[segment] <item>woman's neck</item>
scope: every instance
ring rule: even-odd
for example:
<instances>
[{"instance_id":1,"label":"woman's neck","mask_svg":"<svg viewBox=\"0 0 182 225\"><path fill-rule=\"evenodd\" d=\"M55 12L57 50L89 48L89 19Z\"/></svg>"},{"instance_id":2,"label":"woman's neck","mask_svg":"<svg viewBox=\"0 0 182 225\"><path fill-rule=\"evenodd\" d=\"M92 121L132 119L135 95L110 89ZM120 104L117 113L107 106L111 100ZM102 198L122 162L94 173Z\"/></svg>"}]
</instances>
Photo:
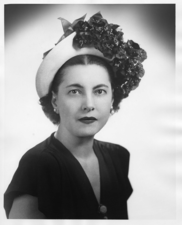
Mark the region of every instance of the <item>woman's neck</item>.
<instances>
[{"instance_id":1,"label":"woman's neck","mask_svg":"<svg viewBox=\"0 0 182 225\"><path fill-rule=\"evenodd\" d=\"M93 146L94 136L80 137L74 136L67 132L62 132L62 130L58 128L57 132L55 133L55 137L72 153L75 157L80 158L87 158L93 154Z\"/></svg>"}]
</instances>

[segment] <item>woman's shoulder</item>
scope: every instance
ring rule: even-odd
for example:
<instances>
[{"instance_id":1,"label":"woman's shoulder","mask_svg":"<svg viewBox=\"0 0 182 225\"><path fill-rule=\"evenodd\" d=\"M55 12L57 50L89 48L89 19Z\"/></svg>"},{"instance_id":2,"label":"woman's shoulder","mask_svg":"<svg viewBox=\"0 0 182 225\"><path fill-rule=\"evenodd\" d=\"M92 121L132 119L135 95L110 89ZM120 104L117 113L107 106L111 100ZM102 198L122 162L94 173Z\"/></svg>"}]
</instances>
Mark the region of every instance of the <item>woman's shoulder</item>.
<instances>
[{"instance_id":1,"label":"woman's shoulder","mask_svg":"<svg viewBox=\"0 0 182 225\"><path fill-rule=\"evenodd\" d=\"M95 138L95 142L100 148L114 152L122 152L128 154L129 154L128 148L127 150L125 147L122 146L122 145L109 142L97 140Z\"/></svg>"},{"instance_id":2,"label":"woman's shoulder","mask_svg":"<svg viewBox=\"0 0 182 225\"><path fill-rule=\"evenodd\" d=\"M96 143L98 147L105 151L108 151L112 153L123 154L128 155L130 154L128 150L129 149L127 149L121 145L119 144L109 142L97 140L95 138L95 143Z\"/></svg>"},{"instance_id":3,"label":"woman's shoulder","mask_svg":"<svg viewBox=\"0 0 182 225\"><path fill-rule=\"evenodd\" d=\"M125 171L125 174L128 174L129 163L130 159L130 154L128 150L124 147L118 144L113 143L109 142L95 140L96 146L97 144L97 149L101 152L105 159L107 159L110 161L109 159L112 159L112 161L118 170L119 171Z\"/></svg>"},{"instance_id":4,"label":"woman's shoulder","mask_svg":"<svg viewBox=\"0 0 182 225\"><path fill-rule=\"evenodd\" d=\"M52 154L51 155L50 146L50 136L43 141L37 144L31 148L26 151L23 155L20 160L20 164L26 164L24 163L30 164L45 163L45 164L49 162L50 163L55 163L55 160Z\"/></svg>"},{"instance_id":5,"label":"woman's shoulder","mask_svg":"<svg viewBox=\"0 0 182 225\"><path fill-rule=\"evenodd\" d=\"M43 189L44 182L53 183L55 188L57 187L59 183L60 173L58 163L56 163L56 159L54 157L51 153L50 148L50 137L36 145L24 153L19 162L19 164L7 189L4 195L4 205L7 215L8 215L12 205L14 199L18 196L25 195L25 194L33 196L38 196L40 190L47 191L46 184Z\"/></svg>"}]
</instances>

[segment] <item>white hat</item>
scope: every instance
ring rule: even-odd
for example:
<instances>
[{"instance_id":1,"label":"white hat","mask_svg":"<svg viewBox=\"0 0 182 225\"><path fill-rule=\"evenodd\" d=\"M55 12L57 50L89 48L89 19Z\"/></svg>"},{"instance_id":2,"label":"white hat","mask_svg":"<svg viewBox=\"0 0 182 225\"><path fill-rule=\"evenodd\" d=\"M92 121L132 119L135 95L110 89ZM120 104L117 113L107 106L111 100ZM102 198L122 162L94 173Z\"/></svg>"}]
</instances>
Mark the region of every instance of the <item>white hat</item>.
<instances>
[{"instance_id":1,"label":"white hat","mask_svg":"<svg viewBox=\"0 0 182 225\"><path fill-rule=\"evenodd\" d=\"M46 56L43 60L37 72L36 79L36 86L37 92L40 98L48 94L50 84L51 84L55 75L59 69L66 61L75 56L87 54L99 56L104 58L103 54L98 50L93 47L89 48L84 47L86 48L75 49L73 46L73 38L75 37L76 33L77 32L74 32L65 38L56 45Z\"/></svg>"},{"instance_id":2,"label":"white hat","mask_svg":"<svg viewBox=\"0 0 182 225\"><path fill-rule=\"evenodd\" d=\"M38 94L40 98L48 94L50 85L52 82L57 72L64 63L70 59L78 55L83 55L87 54L101 57L105 59L110 63L113 68L115 78L118 86L123 92L123 97L127 97L130 91L135 89L138 85L140 81L140 79L144 74L143 67L141 63L147 58L146 53L143 49L140 48L138 44L130 40L131 41L123 42L123 33L118 25L114 24L109 24L102 16L99 12L92 16L88 21L84 22L84 20L86 15L76 20L72 24L64 19L60 18L63 26L64 34L57 43L54 48L44 53L44 58L37 72L36 77L36 89ZM73 45L75 38L78 46Z\"/></svg>"}]
</instances>

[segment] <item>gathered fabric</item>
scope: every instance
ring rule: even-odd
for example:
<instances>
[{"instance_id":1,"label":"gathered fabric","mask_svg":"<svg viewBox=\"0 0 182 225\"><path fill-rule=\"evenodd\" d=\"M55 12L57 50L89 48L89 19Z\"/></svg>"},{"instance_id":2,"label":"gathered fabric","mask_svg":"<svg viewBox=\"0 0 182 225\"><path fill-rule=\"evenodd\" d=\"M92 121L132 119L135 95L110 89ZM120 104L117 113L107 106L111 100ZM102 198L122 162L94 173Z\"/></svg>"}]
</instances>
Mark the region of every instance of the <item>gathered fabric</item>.
<instances>
[{"instance_id":1,"label":"gathered fabric","mask_svg":"<svg viewBox=\"0 0 182 225\"><path fill-rule=\"evenodd\" d=\"M55 138L53 133L51 136L25 153L21 159L18 167L4 195L4 207L8 218L13 201L17 196L28 194L37 197L39 210L44 214L47 219L128 219L127 204L127 200L130 196L133 190L128 178L129 160L130 154L124 147L115 144L99 141L94 139L93 149L98 159L100 175L100 202L97 201L93 189L87 176L77 159L72 154L60 141Z\"/></svg>"}]
</instances>

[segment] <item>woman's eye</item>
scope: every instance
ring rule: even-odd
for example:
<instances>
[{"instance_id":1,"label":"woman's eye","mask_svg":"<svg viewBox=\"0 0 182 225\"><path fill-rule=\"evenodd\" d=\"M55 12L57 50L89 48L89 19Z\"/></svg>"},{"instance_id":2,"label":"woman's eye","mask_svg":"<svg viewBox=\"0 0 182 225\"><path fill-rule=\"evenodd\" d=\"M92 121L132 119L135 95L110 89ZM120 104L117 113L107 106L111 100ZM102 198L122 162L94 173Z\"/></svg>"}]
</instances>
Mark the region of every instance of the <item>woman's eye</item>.
<instances>
[{"instance_id":1,"label":"woman's eye","mask_svg":"<svg viewBox=\"0 0 182 225\"><path fill-rule=\"evenodd\" d=\"M101 89L97 90L96 89L96 94L101 95L108 93L105 91L107 90Z\"/></svg>"},{"instance_id":2,"label":"woman's eye","mask_svg":"<svg viewBox=\"0 0 182 225\"><path fill-rule=\"evenodd\" d=\"M77 95L75 94L80 94L80 91L78 90L70 90L69 93L72 94Z\"/></svg>"}]
</instances>

